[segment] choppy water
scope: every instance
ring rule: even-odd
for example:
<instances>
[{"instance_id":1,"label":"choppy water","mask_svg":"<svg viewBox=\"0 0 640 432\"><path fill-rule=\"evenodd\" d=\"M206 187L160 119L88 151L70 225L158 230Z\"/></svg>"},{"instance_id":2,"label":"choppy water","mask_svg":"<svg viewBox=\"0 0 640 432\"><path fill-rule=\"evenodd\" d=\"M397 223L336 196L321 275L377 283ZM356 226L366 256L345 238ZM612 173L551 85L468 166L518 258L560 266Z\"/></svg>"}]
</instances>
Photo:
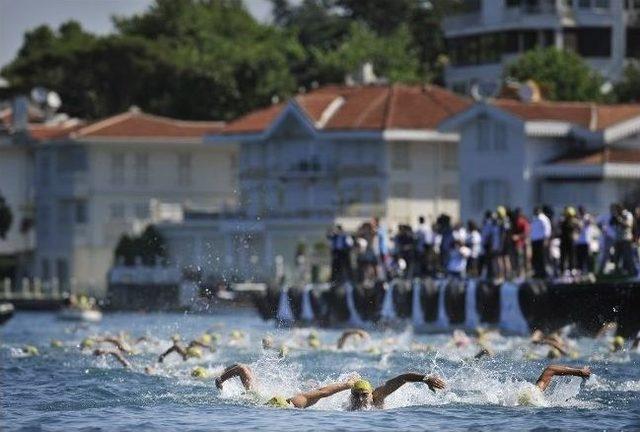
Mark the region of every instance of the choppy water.
<instances>
[{"instance_id":1,"label":"choppy water","mask_svg":"<svg viewBox=\"0 0 640 432\"><path fill-rule=\"evenodd\" d=\"M564 362L575 366L592 365L593 377L584 384L580 378L558 378L536 406L518 406L518 391L538 377L548 360L531 360L530 346L525 339L497 337L492 344L499 353L495 358L478 361L470 361L477 347L455 348L445 336L412 335L411 331L374 333L371 341L339 351L332 347L341 332L334 330L320 330L319 335L326 347L318 351L294 346L304 346L309 329L279 330L249 314L235 312L217 316L170 314L110 314L98 325L77 329L73 324L57 321L54 315L20 313L0 329L0 346L2 405L0 430L11 430L252 430L303 431L307 430L362 431L390 429L403 430L539 430L550 429L603 430L640 430L640 354L627 352L608 355L605 342L588 339L577 340L576 348L582 353L576 360ZM306 410L280 410L263 406L262 401L277 393L285 396L358 373L377 384L394 375L408 370L442 375L448 383L447 390L434 395L423 385L408 384L387 399L385 411L347 412L342 408L348 397L346 392L331 397ZM137 345L138 354L130 356L134 370L124 370L114 360L94 357L76 347L84 337L107 332L114 334L124 330L135 336L148 335L152 341ZM184 362L177 357L169 357L153 376L145 374L144 367L155 362L158 354L170 346L170 336L178 331L186 339L197 336L210 328L223 335L223 345L214 353L207 353L203 359ZM239 383L229 381L220 393L211 380L197 380L189 375L194 366L201 365L213 372L220 372L225 365L238 361L250 364L257 374L260 400L253 400L242 394ZM292 346L288 356L281 360L276 353L262 351L260 340L267 331L278 342ZM19 348L26 344L36 345L41 353L35 357L23 357ZM241 329L247 334L243 341L230 341L229 335L232 329ZM64 348L50 348L50 341L55 338L64 341ZM415 343L433 345L435 351L419 351Z\"/></svg>"}]
</instances>

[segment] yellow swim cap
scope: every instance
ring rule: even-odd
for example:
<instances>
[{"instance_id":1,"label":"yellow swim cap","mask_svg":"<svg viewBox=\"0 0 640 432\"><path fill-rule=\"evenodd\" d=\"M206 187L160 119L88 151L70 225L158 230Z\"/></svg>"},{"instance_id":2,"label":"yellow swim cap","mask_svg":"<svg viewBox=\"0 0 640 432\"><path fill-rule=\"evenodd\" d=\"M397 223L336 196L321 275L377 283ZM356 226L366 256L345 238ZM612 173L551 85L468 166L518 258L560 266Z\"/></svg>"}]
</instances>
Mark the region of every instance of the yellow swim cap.
<instances>
[{"instance_id":1,"label":"yellow swim cap","mask_svg":"<svg viewBox=\"0 0 640 432\"><path fill-rule=\"evenodd\" d=\"M289 407L289 403L287 399L285 397L281 396L273 396L266 404L266 405L277 408L287 408Z\"/></svg>"},{"instance_id":2,"label":"yellow swim cap","mask_svg":"<svg viewBox=\"0 0 640 432\"><path fill-rule=\"evenodd\" d=\"M63 346L63 345L62 341L56 339L52 339L50 345L53 348L62 348Z\"/></svg>"},{"instance_id":3,"label":"yellow swim cap","mask_svg":"<svg viewBox=\"0 0 640 432\"><path fill-rule=\"evenodd\" d=\"M320 347L321 345L321 343L318 337L310 337L308 341L309 346L312 348L316 349Z\"/></svg>"},{"instance_id":4,"label":"yellow swim cap","mask_svg":"<svg viewBox=\"0 0 640 432\"><path fill-rule=\"evenodd\" d=\"M200 366L194 368L191 373L191 376L195 378L207 378L209 375L208 371L204 368Z\"/></svg>"},{"instance_id":5,"label":"yellow swim cap","mask_svg":"<svg viewBox=\"0 0 640 432\"><path fill-rule=\"evenodd\" d=\"M289 352L289 348L285 345L282 345L279 349L279 357L283 358L287 356Z\"/></svg>"},{"instance_id":6,"label":"yellow swim cap","mask_svg":"<svg viewBox=\"0 0 640 432\"><path fill-rule=\"evenodd\" d=\"M86 338L82 340L81 345L80 343L81 348L91 348L95 345L95 341L93 339L89 338Z\"/></svg>"},{"instance_id":7,"label":"yellow swim cap","mask_svg":"<svg viewBox=\"0 0 640 432\"><path fill-rule=\"evenodd\" d=\"M177 334L175 334L171 336L171 340L174 342L176 342L180 341L181 338L180 335L176 333Z\"/></svg>"},{"instance_id":8,"label":"yellow swim cap","mask_svg":"<svg viewBox=\"0 0 640 432\"><path fill-rule=\"evenodd\" d=\"M371 393L373 392L373 388L369 381L362 379L358 379L354 384L351 390L352 393Z\"/></svg>"},{"instance_id":9,"label":"yellow swim cap","mask_svg":"<svg viewBox=\"0 0 640 432\"><path fill-rule=\"evenodd\" d=\"M562 354L557 348L553 347L549 350L547 357L551 359L553 359L558 358L562 356Z\"/></svg>"},{"instance_id":10,"label":"yellow swim cap","mask_svg":"<svg viewBox=\"0 0 640 432\"><path fill-rule=\"evenodd\" d=\"M186 353L188 358L201 358L202 356L202 352L200 348L198 347L189 347L188 349L187 347Z\"/></svg>"},{"instance_id":11,"label":"yellow swim cap","mask_svg":"<svg viewBox=\"0 0 640 432\"><path fill-rule=\"evenodd\" d=\"M233 339L240 339L244 338L244 334L242 331L238 330L233 330L232 332L231 330L230 337Z\"/></svg>"},{"instance_id":12,"label":"yellow swim cap","mask_svg":"<svg viewBox=\"0 0 640 432\"><path fill-rule=\"evenodd\" d=\"M28 346L24 346L22 350L23 350L24 353L30 356L35 356L39 355L39 351L38 350L35 346L27 345Z\"/></svg>"},{"instance_id":13,"label":"yellow swim cap","mask_svg":"<svg viewBox=\"0 0 640 432\"><path fill-rule=\"evenodd\" d=\"M620 349L624 347L625 341L623 337L621 336L616 336L613 341L613 347L616 349Z\"/></svg>"},{"instance_id":14,"label":"yellow swim cap","mask_svg":"<svg viewBox=\"0 0 640 432\"><path fill-rule=\"evenodd\" d=\"M202 343L206 345L210 345L212 342L212 338L209 334L205 333L201 335L198 340Z\"/></svg>"}]
</instances>

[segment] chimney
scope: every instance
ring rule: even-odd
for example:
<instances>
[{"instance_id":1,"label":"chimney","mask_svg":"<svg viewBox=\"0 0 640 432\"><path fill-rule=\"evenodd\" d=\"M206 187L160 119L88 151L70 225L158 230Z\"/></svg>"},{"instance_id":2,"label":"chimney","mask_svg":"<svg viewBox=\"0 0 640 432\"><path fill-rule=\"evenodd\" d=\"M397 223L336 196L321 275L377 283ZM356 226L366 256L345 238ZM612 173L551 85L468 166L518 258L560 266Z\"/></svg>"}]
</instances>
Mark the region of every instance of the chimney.
<instances>
[{"instance_id":1,"label":"chimney","mask_svg":"<svg viewBox=\"0 0 640 432\"><path fill-rule=\"evenodd\" d=\"M347 86L360 85L367 85L379 83L384 82L384 80L378 78L375 74L373 64L370 62L364 62L355 73L348 74L345 78L345 83Z\"/></svg>"},{"instance_id":2,"label":"chimney","mask_svg":"<svg viewBox=\"0 0 640 432\"><path fill-rule=\"evenodd\" d=\"M23 95L17 96L13 99L12 108L12 119L13 117L12 126L13 132L23 132L27 130L28 116L29 102L27 97Z\"/></svg>"}]
</instances>

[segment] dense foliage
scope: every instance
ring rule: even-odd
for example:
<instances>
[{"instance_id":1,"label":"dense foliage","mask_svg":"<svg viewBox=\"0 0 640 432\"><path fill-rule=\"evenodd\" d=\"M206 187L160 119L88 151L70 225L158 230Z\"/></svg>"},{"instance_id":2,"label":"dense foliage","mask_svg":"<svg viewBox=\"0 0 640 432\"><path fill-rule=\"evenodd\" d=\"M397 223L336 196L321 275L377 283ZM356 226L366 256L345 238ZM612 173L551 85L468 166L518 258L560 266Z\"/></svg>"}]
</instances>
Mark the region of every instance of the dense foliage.
<instances>
[{"instance_id":1,"label":"dense foliage","mask_svg":"<svg viewBox=\"0 0 640 432\"><path fill-rule=\"evenodd\" d=\"M151 266L165 262L167 257L166 243L159 231L153 225L149 225L140 236L130 236L124 233L120 238L114 253L116 262L121 262L126 266L134 266L138 260L142 265Z\"/></svg>"},{"instance_id":2,"label":"dense foliage","mask_svg":"<svg viewBox=\"0 0 640 432\"><path fill-rule=\"evenodd\" d=\"M12 224L13 219L13 215L11 209L5 199L1 194L0 197L0 239L4 240Z\"/></svg>"}]
</instances>

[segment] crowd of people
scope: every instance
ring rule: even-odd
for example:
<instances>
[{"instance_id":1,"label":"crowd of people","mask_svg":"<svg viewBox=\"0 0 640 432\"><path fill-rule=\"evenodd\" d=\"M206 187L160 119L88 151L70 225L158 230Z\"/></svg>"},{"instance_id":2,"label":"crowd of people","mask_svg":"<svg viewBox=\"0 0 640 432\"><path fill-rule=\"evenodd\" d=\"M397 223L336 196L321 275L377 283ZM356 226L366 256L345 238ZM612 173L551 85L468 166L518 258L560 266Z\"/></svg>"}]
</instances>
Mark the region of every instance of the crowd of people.
<instances>
[{"instance_id":1,"label":"crowd of people","mask_svg":"<svg viewBox=\"0 0 640 432\"><path fill-rule=\"evenodd\" d=\"M384 280L396 277L434 277L442 275L480 277L496 281L530 277L539 279L613 274L629 277L637 277L640 270L640 206L630 210L618 203L613 203L608 214L592 215L582 206L575 208L568 205L557 217L549 206L536 207L528 218L520 208L510 209L500 205L494 210L487 210L481 223L474 221L453 223L450 216L442 214L434 222L420 215L415 226L400 224L393 234L377 217L364 223L353 233L348 233L338 224L327 235L331 248L333 282L348 280L360 282L368 280Z\"/></svg>"}]
</instances>

